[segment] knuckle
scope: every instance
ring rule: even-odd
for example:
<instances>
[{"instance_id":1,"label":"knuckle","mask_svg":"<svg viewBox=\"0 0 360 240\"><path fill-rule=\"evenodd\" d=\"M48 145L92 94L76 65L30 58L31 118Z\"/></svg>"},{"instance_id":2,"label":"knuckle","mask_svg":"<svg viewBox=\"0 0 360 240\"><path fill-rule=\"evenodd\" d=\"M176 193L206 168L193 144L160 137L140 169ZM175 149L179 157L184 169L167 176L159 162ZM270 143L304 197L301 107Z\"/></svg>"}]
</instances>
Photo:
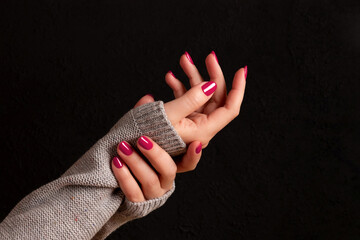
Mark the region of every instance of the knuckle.
<instances>
[{"instance_id":1,"label":"knuckle","mask_svg":"<svg viewBox=\"0 0 360 240\"><path fill-rule=\"evenodd\" d=\"M144 184L142 184L144 188L147 188L145 189L152 191L150 190L156 189L159 185L159 180L157 176L152 176L154 177L151 177L148 179L147 180Z\"/></svg>"},{"instance_id":2,"label":"knuckle","mask_svg":"<svg viewBox=\"0 0 360 240\"><path fill-rule=\"evenodd\" d=\"M176 164L170 164L166 169L166 171L162 174L165 178L170 180L174 180L176 175L177 169L177 168Z\"/></svg>"},{"instance_id":3,"label":"knuckle","mask_svg":"<svg viewBox=\"0 0 360 240\"><path fill-rule=\"evenodd\" d=\"M239 115L239 110L234 108L232 108L231 111L231 115L234 119L235 118Z\"/></svg>"},{"instance_id":4,"label":"knuckle","mask_svg":"<svg viewBox=\"0 0 360 240\"><path fill-rule=\"evenodd\" d=\"M143 199L143 197L139 194L135 192L127 192L126 195L125 195L128 200L132 202L141 202Z\"/></svg>"},{"instance_id":5,"label":"knuckle","mask_svg":"<svg viewBox=\"0 0 360 240\"><path fill-rule=\"evenodd\" d=\"M192 106L195 107L193 106L198 106L202 104L203 97L200 92L196 91L192 92L194 93L188 95L186 99L188 105Z\"/></svg>"}]
</instances>

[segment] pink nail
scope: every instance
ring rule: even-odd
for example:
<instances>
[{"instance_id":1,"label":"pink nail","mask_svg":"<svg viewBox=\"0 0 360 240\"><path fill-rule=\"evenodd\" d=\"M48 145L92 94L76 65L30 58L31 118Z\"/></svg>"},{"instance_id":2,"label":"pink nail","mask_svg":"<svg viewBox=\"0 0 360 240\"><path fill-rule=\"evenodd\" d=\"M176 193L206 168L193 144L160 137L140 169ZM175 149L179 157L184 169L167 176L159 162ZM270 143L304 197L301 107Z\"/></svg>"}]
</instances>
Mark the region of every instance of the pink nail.
<instances>
[{"instance_id":1,"label":"pink nail","mask_svg":"<svg viewBox=\"0 0 360 240\"><path fill-rule=\"evenodd\" d=\"M245 81L247 77L247 71L248 73L247 68L247 66L244 67L244 71Z\"/></svg>"},{"instance_id":2,"label":"pink nail","mask_svg":"<svg viewBox=\"0 0 360 240\"><path fill-rule=\"evenodd\" d=\"M141 147L142 147L147 150L150 150L153 146L152 142L146 137L145 136L141 136L138 141Z\"/></svg>"},{"instance_id":3,"label":"pink nail","mask_svg":"<svg viewBox=\"0 0 360 240\"><path fill-rule=\"evenodd\" d=\"M127 142L123 141L119 144L119 148L121 152L128 156L133 152L132 148Z\"/></svg>"},{"instance_id":4,"label":"pink nail","mask_svg":"<svg viewBox=\"0 0 360 240\"><path fill-rule=\"evenodd\" d=\"M147 94L147 95L152 97L153 98L155 97L151 94Z\"/></svg>"},{"instance_id":5,"label":"pink nail","mask_svg":"<svg viewBox=\"0 0 360 240\"><path fill-rule=\"evenodd\" d=\"M217 64L218 62L219 64L218 59L214 51L210 52L213 54L217 62Z\"/></svg>"},{"instance_id":6,"label":"pink nail","mask_svg":"<svg viewBox=\"0 0 360 240\"><path fill-rule=\"evenodd\" d=\"M173 75L172 71L168 71L168 73L169 73L175 78L176 78L174 74Z\"/></svg>"},{"instance_id":7,"label":"pink nail","mask_svg":"<svg viewBox=\"0 0 360 240\"><path fill-rule=\"evenodd\" d=\"M112 161L113 161L113 165L114 164L116 168L122 168L123 166L123 164L120 159L116 156L117 157L114 157Z\"/></svg>"},{"instance_id":8,"label":"pink nail","mask_svg":"<svg viewBox=\"0 0 360 240\"><path fill-rule=\"evenodd\" d=\"M196 153L199 154L201 152L202 148L202 144L201 143L197 146L196 151Z\"/></svg>"},{"instance_id":9,"label":"pink nail","mask_svg":"<svg viewBox=\"0 0 360 240\"><path fill-rule=\"evenodd\" d=\"M208 96L210 95L216 90L217 86L215 82L214 81L210 81L206 83L202 86L202 89L205 95Z\"/></svg>"},{"instance_id":10,"label":"pink nail","mask_svg":"<svg viewBox=\"0 0 360 240\"><path fill-rule=\"evenodd\" d=\"M194 63L191 57L188 52L185 52L185 54L188 60L194 65Z\"/></svg>"}]
</instances>

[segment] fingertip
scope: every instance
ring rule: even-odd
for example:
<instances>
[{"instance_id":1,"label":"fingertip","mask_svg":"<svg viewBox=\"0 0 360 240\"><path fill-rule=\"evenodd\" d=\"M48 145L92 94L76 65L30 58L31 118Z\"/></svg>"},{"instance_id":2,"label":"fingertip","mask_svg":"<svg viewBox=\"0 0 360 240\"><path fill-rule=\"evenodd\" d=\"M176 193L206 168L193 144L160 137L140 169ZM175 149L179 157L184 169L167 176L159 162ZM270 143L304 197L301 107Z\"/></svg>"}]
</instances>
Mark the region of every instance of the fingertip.
<instances>
[{"instance_id":1,"label":"fingertip","mask_svg":"<svg viewBox=\"0 0 360 240\"><path fill-rule=\"evenodd\" d=\"M217 58L215 52L213 51L209 53L205 59L205 63L207 64L211 63L212 59L214 58L216 61L217 63Z\"/></svg>"},{"instance_id":2,"label":"fingertip","mask_svg":"<svg viewBox=\"0 0 360 240\"><path fill-rule=\"evenodd\" d=\"M200 108L207 102L210 100L218 85L213 81L206 82L200 83L194 86L185 93L180 97L173 100L164 104L165 111L171 123L176 123L185 117L189 115L195 111Z\"/></svg>"},{"instance_id":3,"label":"fingertip","mask_svg":"<svg viewBox=\"0 0 360 240\"><path fill-rule=\"evenodd\" d=\"M246 82L248 70L247 64L244 68L244 76Z\"/></svg>"},{"instance_id":4,"label":"fingertip","mask_svg":"<svg viewBox=\"0 0 360 240\"><path fill-rule=\"evenodd\" d=\"M188 147L188 149L186 153L183 157L181 161L177 163L179 173L184 172L191 171L195 170L195 169L199 162L201 157L202 151L202 145L200 141L193 141Z\"/></svg>"},{"instance_id":5,"label":"fingertip","mask_svg":"<svg viewBox=\"0 0 360 240\"><path fill-rule=\"evenodd\" d=\"M191 143L188 147L188 152L192 155L197 155L201 154L202 148L202 143L199 141L195 141Z\"/></svg>"},{"instance_id":6,"label":"fingertip","mask_svg":"<svg viewBox=\"0 0 360 240\"><path fill-rule=\"evenodd\" d=\"M134 108L138 107L147 103L154 102L154 97L153 95L149 93L149 94L144 95L135 105Z\"/></svg>"},{"instance_id":7,"label":"fingertip","mask_svg":"<svg viewBox=\"0 0 360 240\"><path fill-rule=\"evenodd\" d=\"M199 143L195 150L196 154L200 154L200 153L202 150L202 145L203 144Z\"/></svg>"},{"instance_id":8,"label":"fingertip","mask_svg":"<svg viewBox=\"0 0 360 240\"><path fill-rule=\"evenodd\" d=\"M174 78L176 78L172 71L169 70L167 73L168 74Z\"/></svg>"},{"instance_id":9,"label":"fingertip","mask_svg":"<svg viewBox=\"0 0 360 240\"><path fill-rule=\"evenodd\" d=\"M203 93L207 96L209 96L213 94L217 88L217 85L215 81L210 81L205 83L201 86ZM207 100L209 100L208 98Z\"/></svg>"},{"instance_id":10,"label":"fingertip","mask_svg":"<svg viewBox=\"0 0 360 240\"><path fill-rule=\"evenodd\" d=\"M179 63L181 66L185 66L183 65L188 61L185 53L183 53L180 58Z\"/></svg>"},{"instance_id":11,"label":"fingertip","mask_svg":"<svg viewBox=\"0 0 360 240\"><path fill-rule=\"evenodd\" d=\"M150 149L152 149L154 145L153 142L150 137L145 136L141 136L137 141L137 143L138 147L142 147L138 149L152 150Z\"/></svg>"},{"instance_id":12,"label":"fingertip","mask_svg":"<svg viewBox=\"0 0 360 240\"><path fill-rule=\"evenodd\" d=\"M215 59L218 64L219 64L217 56L213 50L211 53Z\"/></svg>"},{"instance_id":13,"label":"fingertip","mask_svg":"<svg viewBox=\"0 0 360 240\"><path fill-rule=\"evenodd\" d=\"M189 53L190 52L185 51L180 58L180 61L179 62L181 66L183 66L187 64L194 66L195 66L194 62L192 58Z\"/></svg>"},{"instance_id":14,"label":"fingertip","mask_svg":"<svg viewBox=\"0 0 360 240\"><path fill-rule=\"evenodd\" d=\"M113 157L112 162L112 168L116 170L117 169L119 169L123 167L124 165L124 164L118 156L114 156L116 157Z\"/></svg>"},{"instance_id":15,"label":"fingertip","mask_svg":"<svg viewBox=\"0 0 360 240\"><path fill-rule=\"evenodd\" d=\"M243 67L245 68L240 68L235 74L233 81L232 88L235 89L240 89L243 84L244 86L246 82L247 70L247 66Z\"/></svg>"},{"instance_id":16,"label":"fingertip","mask_svg":"<svg viewBox=\"0 0 360 240\"><path fill-rule=\"evenodd\" d=\"M118 155L122 154L121 153L120 146L121 142L119 142L116 148ZM113 159L114 159L114 158L113 157Z\"/></svg>"},{"instance_id":17,"label":"fingertip","mask_svg":"<svg viewBox=\"0 0 360 240\"><path fill-rule=\"evenodd\" d=\"M195 65L190 55L187 51L185 51L185 55L187 59L191 64Z\"/></svg>"},{"instance_id":18,"label":"fingertip","mask_svg":"<svg viewBox=\"0 0 360 240\"><path fill-rule=\"evenodd\" d=\"M150 94L146 94L145 97L149 98L150 100L154 100L154 95L149 93Z\"/></svg>"}]
</instances>

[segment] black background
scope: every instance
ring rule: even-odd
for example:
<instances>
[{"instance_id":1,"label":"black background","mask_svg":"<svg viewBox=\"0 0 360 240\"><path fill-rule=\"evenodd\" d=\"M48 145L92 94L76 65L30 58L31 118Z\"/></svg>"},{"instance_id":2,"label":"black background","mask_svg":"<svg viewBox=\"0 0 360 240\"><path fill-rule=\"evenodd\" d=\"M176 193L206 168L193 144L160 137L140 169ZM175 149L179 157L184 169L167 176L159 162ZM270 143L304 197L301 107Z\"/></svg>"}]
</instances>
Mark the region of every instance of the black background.
<instances>
[{"instance_id":1,"label":"black background","mask_svg":"<svg viewBox=\"0 0 360 240\"><path fill-rule=\"evenodd\" d=\"M155 1L36 0L28 1L2 0L0 4L1 142L0 152L1 160L1 220L25 196L33 190L58 177L89 148L110 129L112 125L144 95L151 92L157 100L171 101L172 93L164 81L165 73L170 70L188 86L187 80L178 63L181 55L188 50L204 78L208 78L204 62L205 57L213 50L217 53L229 90L235 70L248 65L247 87L240 116L217 135L206 149L196 171L177 176L177 189L166 205L148 216L125 225L115 232L110 239L360 239L360 220L359 102L360 8L356 1L260 1L191 1L185 2Z\"/></svg>"}]
</instances>

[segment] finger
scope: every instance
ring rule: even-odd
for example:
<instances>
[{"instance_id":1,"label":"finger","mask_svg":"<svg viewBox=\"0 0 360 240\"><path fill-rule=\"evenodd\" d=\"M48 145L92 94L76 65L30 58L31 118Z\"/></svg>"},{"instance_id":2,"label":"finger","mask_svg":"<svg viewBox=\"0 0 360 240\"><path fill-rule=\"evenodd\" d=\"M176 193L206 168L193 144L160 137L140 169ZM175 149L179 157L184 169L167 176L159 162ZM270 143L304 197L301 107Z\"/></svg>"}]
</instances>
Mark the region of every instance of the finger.
<instances>
[{"instance_id":1,"label":"finger","mask_svg":"<svg viewBox=\"0 0 360 240\"><path fill-rule=\"evenodd\" d=\"M145 198L143 194L141 189L129 170L125 163L118 157L114 157L112 161L112 169L115 176L122 191L127 199L132 202L140 202L145 201Z\"/></svg>"},{"instance_id":2,"label":"finger","mask_svg":"<svg viewBox=\"0 0 360 240\"><path fill-rule=\"evenodd\" d=\"M160 181L161 187L166 190L170 190L172 188L174 179L175 179L177 168L175 163L171 156L155 142L150 138L145 136L141 136L137 141L137 145L139 149L149 161L154 168L158 172Z\"/></svg>"},{"instance_id":3,"label":"finger","mask_svg":"<svg viewBox=\"0 0 360 240\"><path fill-rule=\"evenodd\" d=\"M198 109L202 106L211 98L217 87L215 82L209 81L211 82L204 82L193 87L189 90L182 96L178 98L164 104L164 107L170 122L174 124L179 122L179 121Z\"/></svg>"},{"instance_id":4,"label":"finger","mask_svg":"<svg viewBox=\"0 0 360 240\"><path fill-rule=\"evenodd\" d=\"M160 180L155 172L130 145L126 141L122 141L118 146L117 151L120 157L126 164L133 174L136 179L140 182L144 195L146 199L156 198L157 197L162 196L163 193L160 184Z\"/></svg>"},{"instance_id":5,"label":"finger","mask_svg":"<svg viewBox=\"0 0 360 240\"><path fill-rule=\"evenodd\" d=\"M177 79L171 71L169 71L165 76L165 80L166 82L173 91L175 99L176 98L181 97L184 93L185 95L186 90L185 86L182 83L182 82Z\"/></svg>"},{"instance_id":6,"label":"finger","mask_svg":"<svg viewBox=\"0 0 360 240\"><path fill-rule=\"evenodd\" d=\"M154 97L150 94L148 94L144 96L135 104L134 108L135 108L142 105L150 102L154 102Z\"/></svg>"},{"instance_id":7,"label":"finger","mask_svg":"<svg viewBox=\"0 0 360 240\"><path fill-rule=\"evenodd\" d=\"M193 141L188 147L187 151L180 162L177 162L177 172L180 173L191 171L195 169L197 165L200 160L202 152L202 146L200 141Z\"/></svg>"},{"instance_id":8,"label":"finger","mask_svg":"<svg viewBox=\"0 0 360 240\"><path fill-rule=\"evenodd\" d=\"M180 64L183 70L187 76L188 76L191 87L203 82L203 79L198 70L194 64L192 59L189 53L187 52L186 52L181 56L180 60Z\"/></svg>"},{"instance_id":9,"label":"finger","mask_svg":"<svg viewBox=\"0 0 360 240\"><path fill-rule=\"evenodd\" d=\"M217 90L212 97L212 104L208 104L207 108L206 106L206 111L210 113L211 112L217 108L224 105L226 98L227 93L225 81L223 73L217 59L216 55L214 51L212 51L207 57L205 61L207 70L211 81L214 81L217 85Z\"/></svg>"},{"instance_id":10,"label":"finger","mask_svg":"<svg viewBox=\"0 0 360 240\"><path fill-rule=\"evenodd\" d=\"M235 75L233 81L232 88L227 97L224 107L221 107L212 112L208 117L208 121L209 125L206 129L212 129L213 133L215 134L218 132L236 117L239 115L242 102L244 95L246 83L247 66L238 70Z\"/></svg>"}]
</instances>

